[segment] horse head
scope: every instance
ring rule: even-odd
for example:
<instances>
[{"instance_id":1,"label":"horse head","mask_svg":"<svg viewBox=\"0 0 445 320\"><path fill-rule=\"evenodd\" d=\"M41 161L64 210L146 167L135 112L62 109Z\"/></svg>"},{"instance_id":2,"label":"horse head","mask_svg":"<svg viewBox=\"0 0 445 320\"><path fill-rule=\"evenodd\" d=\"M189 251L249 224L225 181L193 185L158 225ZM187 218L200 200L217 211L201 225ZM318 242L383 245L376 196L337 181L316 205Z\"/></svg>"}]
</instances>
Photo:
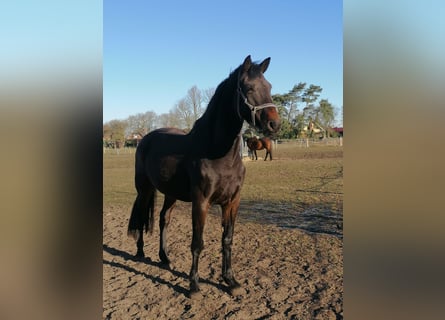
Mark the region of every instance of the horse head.
<instances>
[{"instance_id":1,"label":"horse head","mask_svg":"<svg viewBox=\"0 0 445 320\"><path fill-rule=\"evenodd\" d=\"M273 103L271 95L271 84L265 79L264 74L268 67L270 62L270 57L266 59L259 64L253 63L249 54L246 58L240 68L238 84L238 90L241 107L239 111L245 120L251 125L267 136L275 136L278 132L281 126L281 122L276 105Z\"/></svg>"}]
</instances>

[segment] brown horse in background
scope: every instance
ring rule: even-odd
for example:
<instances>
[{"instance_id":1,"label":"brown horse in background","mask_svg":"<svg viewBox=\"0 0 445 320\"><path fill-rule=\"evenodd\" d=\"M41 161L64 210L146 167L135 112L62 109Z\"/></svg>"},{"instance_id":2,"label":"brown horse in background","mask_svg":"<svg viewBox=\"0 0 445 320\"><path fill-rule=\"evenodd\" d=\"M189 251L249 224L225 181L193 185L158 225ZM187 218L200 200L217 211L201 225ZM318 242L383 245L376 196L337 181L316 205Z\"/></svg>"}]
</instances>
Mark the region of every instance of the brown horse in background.
<instances>
[{"instance_id":1,"label":"brown horse in background","mask_svg":"<svg viewBox=\"0 0 445 320\"><path fill-rule=\"evenodd\" d=\"M185 134L181 129L163 128L152 131L142 139L136 150L135 183L137 194L129 220L128 233L136 239L137 257L144 257L144 247L143 232L152 232L154 224L155 199L158 190L165 195L159 223L160 233L159 259L168 266L170 262L167 245L167 228L170 223L172 211L177 200L188 202L192 202L192 221L193 231L191 244L192 264L189 277L190 283L190 296L199 291L199 279L198 268L199 256L204 246L203 234L207 213L212 204L220 205L222 209L222 276L232 294L240 285L235 279L232 269L232 244L235 220L239 209L241 190L246 171L239 151L243 122L246 121L263 134L274 136L280 130L280 120L277 108L272 102L271 93L271 85L263 75L269 65L270 57L259 64L252 62L249 55L240 66L236 69L218 86L203 115L197 120L189 133ZM179 232L188 230L188 226L180 226Z\"/></svg>"},{"instance_id":2,"label":"brown horse in background","mask_svg":"<svg viewBox=\"0 0 445 320\"><path fill-rule=\"evenodd\" d=\"M249 149L251 152L252 160L254 160L254 155L256 160L258 159L257 152L255 151L265 149L266 151L266 155L264 161L266 161L268 154L271 162L272 160L272 142L269 138L265 137L259 139L255 138L257 137L247 138L247 145Z\"/></svg>"}]
</instances>

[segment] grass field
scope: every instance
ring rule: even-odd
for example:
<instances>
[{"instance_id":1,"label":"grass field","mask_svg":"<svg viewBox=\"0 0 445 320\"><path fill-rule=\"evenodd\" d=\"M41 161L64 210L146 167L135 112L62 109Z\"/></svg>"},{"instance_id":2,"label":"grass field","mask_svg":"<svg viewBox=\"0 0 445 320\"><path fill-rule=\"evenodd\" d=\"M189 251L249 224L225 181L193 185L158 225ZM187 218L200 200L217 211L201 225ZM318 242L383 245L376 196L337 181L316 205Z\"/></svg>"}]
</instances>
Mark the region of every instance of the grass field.
<instances>
[{"instance_id":1,"label":"grass field","mask_svg":"<svg viewBox=\"0 0 445 320\"><path fill-rule=\"evenodd\" d=\"M273 154L274 161L264 161L265 150L258 151L258 161L245 160L247 172L241 195L241 201L239 217L240 221L244 220L277 224L286 227L297 227L311 231L332 233L342 235L343 185L343 148L338 146L313 146L309 148L303 148L290 143L278 145ZM103 193L104 206L111 206L116 205L128 208L129 213L136 194L134 187L134 154L117 154L105 153L104 158L104 170ZM162 205L162 194L158 193L158 206ZM178 210L189 208L187 204L180 204ZM212 213L218 213L218 208L212 208Z\"/></svg>"}]
</instances>

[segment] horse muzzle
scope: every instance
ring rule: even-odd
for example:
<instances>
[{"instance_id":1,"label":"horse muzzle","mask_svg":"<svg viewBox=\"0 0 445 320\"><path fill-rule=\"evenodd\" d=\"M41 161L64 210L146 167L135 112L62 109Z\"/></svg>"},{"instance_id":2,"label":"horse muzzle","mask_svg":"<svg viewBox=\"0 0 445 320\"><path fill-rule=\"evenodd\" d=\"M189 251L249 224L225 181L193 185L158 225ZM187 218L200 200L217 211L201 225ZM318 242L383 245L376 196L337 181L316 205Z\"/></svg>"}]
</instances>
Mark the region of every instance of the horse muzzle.
<instances>
[{"instance_id":1,"label":"horse muzzle","mask_svg":"<svg viewBox=\"0 0 445 320\"><path fill-rule=\"evenodd\" d=\"M267 125L267 129L272 133L277 133L281 127L281 122L278 118L278 120L274 120L268 121Z\"/></svg>"}]
</instances>

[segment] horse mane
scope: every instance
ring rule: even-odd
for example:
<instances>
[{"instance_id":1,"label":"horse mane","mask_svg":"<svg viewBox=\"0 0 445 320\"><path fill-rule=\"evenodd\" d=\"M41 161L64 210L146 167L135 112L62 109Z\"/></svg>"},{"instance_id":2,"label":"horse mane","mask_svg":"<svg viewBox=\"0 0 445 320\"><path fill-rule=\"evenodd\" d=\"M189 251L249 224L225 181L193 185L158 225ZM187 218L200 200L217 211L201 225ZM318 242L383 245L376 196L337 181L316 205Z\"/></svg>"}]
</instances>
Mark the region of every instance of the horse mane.
<instances>
[{"instance_id":1,"label":"horse mane","mask_svg":"<svg viewBox=\"0 0 445 320\"><path fill-rule=\"evenodd\" d=\"M215 110L219 104L218 102L225 98L223 94L227 94L226 89L235 85L237 86L238 76L241 66L236 69L230 73L229 77L224 80L220 83L216 89L214 94L210 100L205 111L199 119L195 123L190 132L190 133L195 132L200 129L204 127L207 123L215 114Z\"/></svg>"},{"instance_id":2,"label":"horse mane","mask_svg":"<svg viewBox=\"0 0 445 320\"><path fill-rule=\"evenodd\" d=\"M202 116L196 122L187 136L199 142L194 144L194 149L189 151L193 154L213 159L221 157L228 153L233 146L237 137L240 133L244 119L248 116L246 108L241 108L240 100L237 89L239 85L240 77L243 71L243 63L228 75L229 76L219 84L206 109ZM255 63L251 63L248 72L248 76L253 78L261 74L261 68L259 64Z\"/></svg>"},{"instance_id":3,"label":"horse mane","mask_svg":"<svg viewBox=\"0 0 445 320\"><path fill-rule=\"evenodd\" d=\"M202 115L195 123L190 132L190 133L195 132L199 130L206 125L209 119L216 115L214 111L218 106L220 101L225 98L224 94L227 94L226 89L233 87L238 88L239 75L243 66L242 64L230 73L228 77L220 83L216 89L214 94L210 100L207 107L205 111ZM257 76L261 73L260 66L257 62L252 62L248 72L249 77L253 77ZM228 98L234 98L232 96Z\"/></svg>"}]
</instances>

